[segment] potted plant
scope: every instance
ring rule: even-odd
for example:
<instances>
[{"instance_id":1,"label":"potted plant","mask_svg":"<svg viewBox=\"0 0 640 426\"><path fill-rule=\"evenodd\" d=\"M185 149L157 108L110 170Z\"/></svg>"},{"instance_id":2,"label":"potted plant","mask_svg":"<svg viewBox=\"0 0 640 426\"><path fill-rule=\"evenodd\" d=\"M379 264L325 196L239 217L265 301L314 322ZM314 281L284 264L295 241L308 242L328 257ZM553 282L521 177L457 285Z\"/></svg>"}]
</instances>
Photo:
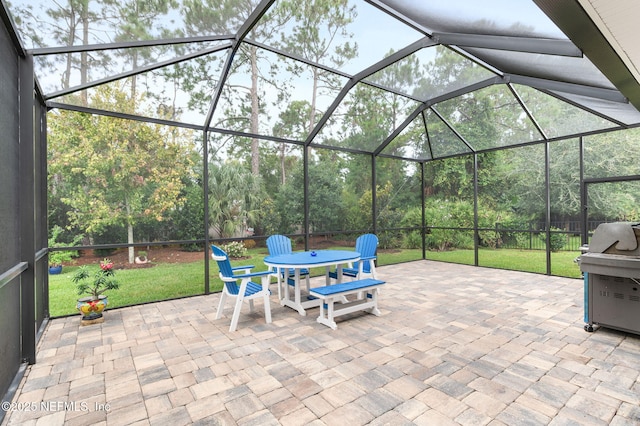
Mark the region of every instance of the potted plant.
<instances>
[{"instance_id":1,"label":"potted plant","mask_svg":"<svg viewBox=\"0 0 640 426\"><path fill-rule=\"evenodd\" d=\"M68 250L66 251L49 251L48 255L49 273L53 275L62 273L63 262L64 263L72 262L73 258L78 256L78 252L73 250ZM56 225L51 229L51 236L48 240L48 247L51 248L66 247L79 244L82 236L76 236L71 244L62 243L57 241L59 236L63 231L61 227Z\"/></svg>"},{"instance_id":2,"label":"potted plant","mask_svg":"<svg viewBox=\"0 0 640 426\"><path fill-rule=\"evenodd\" d=\"M73 258L73 253L70 251L53 251L48 253L49 269L49 274L59 274L62 272L63 262L70 262Z\"/></svg>"},{"instance_id":3,"label":"potted plant","mask_svg":"<svg viewBox=\"0 0 640 426\"><path fill-rule=\"evenodd\" d=\"M147 252L145 251L138 251L138 255L135 259L135 263L138 264L144 264L148 263Z\"/></svg>"},{"instance_id":4,"label":"potted plant","mask_svg":"<svg viewBox=\"0 0 640 426\"><path fill-rule=\"evenodd\" d=\"M114 264L110 259L105 259L100 262L100 267L93 275L86 265L79 268L73 276L72 280L77 286L78 295L88 295L77 300L77 308L82 315L82 324L85 325L103 322L104 320L102 312L108 304L108 300L104 292L119 289L119 284L115 278L115 274L113 269Z\"/></svg>"}]
</instances>

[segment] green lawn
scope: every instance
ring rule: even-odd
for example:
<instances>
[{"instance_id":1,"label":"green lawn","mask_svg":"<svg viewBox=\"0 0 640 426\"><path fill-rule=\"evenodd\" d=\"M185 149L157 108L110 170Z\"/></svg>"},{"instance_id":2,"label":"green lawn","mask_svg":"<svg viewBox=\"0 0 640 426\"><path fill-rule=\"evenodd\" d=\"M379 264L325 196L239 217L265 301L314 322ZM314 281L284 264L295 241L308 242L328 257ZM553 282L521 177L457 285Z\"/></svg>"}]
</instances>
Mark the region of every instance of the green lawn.
<instances>
[{"instance_id":1,"label":"green lawn","mask_svg":"<svg viewBox=\"0 0 640 426\"><path fill-rule=\"evenodd\" d=\"M170 263L158 264L152 268L116 270L116 278L120 284L120 289L106 293L109 298L109 307L124 306L200 294L204 292L204 284L203 261L188 263ZM77 267L65 266L62 274L49 276L50 315L54 317L75 313L75 302L78 297L75 285L72 281L72 277ZM218 286L216 292L221 288L221 282L217 281ZM90 267L97 270L98 266Z\"/></svg>"},{"instance_id":2,"label":"green lawn","mask_svg":"<svg viewBox=\"0 0 640 426\"><path fill-rule=\"evenodd\" d=\"M479 259L479 266L538 273L546 273L546 252L541 250L498 249L480 249L478 257ZM552 275L574 278L581 278L581 273L578 264L574 261L580 254L580 252L563 251L551 254L551 271ZM444 252L427 252L427 259L474 265L474 250L455 250Z\"/></svg>"},{"instance_id":3,"label":"green lawn","mask_svg":"<svg viewBox=\"0 0 640 426\"><path fill-rule=\"evenodd\" d=\"M200 294L204 294L204 261L187 263L160 263L151 268L116 270L116 277L121 284L120 289L109 293L109 308L152 302ZM497 250L482 249L479 253L479 262L481 266L530 272L546 273L545 260L545 251L532 251L503 249ZM75 302L79 296L71 279L77 267L65 266L62 274L49 276L49 286L50 314L52 318L76 313ZM561 252L552 254L552 275L580 278L580 270L574 259L580 254L577 252ZM422 250L380 250L378 254L378 266L386 265L422 259ZM427 252L427 259L466 264L473 264L474 258L473 250L456 250L445 252ZM250 249L248 259L232 261L233 266L254 265L255 271L266 270L263 259L267 254L266 248ZM211 260L210 264L211 292L221 291L222 283L218 277L217 265ZM324 276L325 267L311 269L311 276ZM337 246L330 248L352 250L352 248Z\"/></svg>"}]
</instances>

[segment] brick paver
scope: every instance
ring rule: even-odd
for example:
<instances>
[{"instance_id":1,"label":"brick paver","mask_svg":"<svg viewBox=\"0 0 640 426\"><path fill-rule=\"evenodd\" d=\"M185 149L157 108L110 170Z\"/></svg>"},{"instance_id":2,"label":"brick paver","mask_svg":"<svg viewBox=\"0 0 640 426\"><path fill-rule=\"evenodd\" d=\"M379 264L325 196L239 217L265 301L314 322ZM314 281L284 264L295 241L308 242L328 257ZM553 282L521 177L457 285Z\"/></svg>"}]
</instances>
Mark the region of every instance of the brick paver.
<instances>
[{"instance_id":1,"label":"brick paver","mask_svg":"<svg viewBox=\"0 0 640 426\"><path fill-rule=\"evenodd\" d=\"M222 319L214 320L219 294L203 296L107 311L105 323L81 328L77 316L50 320L38 346L37 364L29 366L1 426L32 424L85 425L100 422L109 426L131 424L382 425L523 425L640 425L640 336L603 328L589 334L583 330L583 292L581 280L424 261L378 268L379 278L387 281L380 299L381 317L359 312L339 318L337 331L316 323L317 308L304 317L279 305L274 294L271 305L273 324L265 324L260 302L252 315L245 306L236 332L228 333L230 308Z\"/></svg>"}]
</instances>

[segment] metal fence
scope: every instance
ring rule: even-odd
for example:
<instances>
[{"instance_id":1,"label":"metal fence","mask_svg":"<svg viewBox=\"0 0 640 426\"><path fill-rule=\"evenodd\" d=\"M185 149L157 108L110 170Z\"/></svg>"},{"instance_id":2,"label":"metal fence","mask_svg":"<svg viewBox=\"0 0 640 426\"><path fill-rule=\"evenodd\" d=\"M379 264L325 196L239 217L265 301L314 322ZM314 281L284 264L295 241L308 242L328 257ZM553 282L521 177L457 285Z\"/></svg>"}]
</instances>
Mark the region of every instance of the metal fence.
<instances>
[{"instance_id":1,"label":"metal fence","mask_svg":"<svg viewBox=\"0 0 640 426\"><path fill-rule=\"evenodd\" d=\"M546 250L546 226L545 222L530 222L526 229L510 227L504 225L500 223L496 223L495 228L491 230L485 230L495 232L498 242L494 245L499 248L538 250ZM563 221L554 221L550 222L551 247L553 251L579 251L582 244L581 238L582 232L583 222L576 220L565 220ZM593 220L587 222L587 229L590 236L598 225L607 222L602 220Z\"/></svg>"}]
</instances>

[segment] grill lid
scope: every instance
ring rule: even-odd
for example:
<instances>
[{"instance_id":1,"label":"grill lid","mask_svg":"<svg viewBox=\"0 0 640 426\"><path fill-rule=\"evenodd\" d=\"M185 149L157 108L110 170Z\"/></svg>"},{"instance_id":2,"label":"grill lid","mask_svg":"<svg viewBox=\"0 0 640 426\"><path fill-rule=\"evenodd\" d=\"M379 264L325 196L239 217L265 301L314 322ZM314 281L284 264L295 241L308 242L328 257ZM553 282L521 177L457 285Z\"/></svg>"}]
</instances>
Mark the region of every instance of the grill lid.
<instances>
[{"instance_id":1,"label":"grill lid","mask_svg":"<svg viewBox=\"0 0 640 426\"><path fill-rule=\"evenodd\" d=\"M605 223L598 225L593 235L589 244L589 252L594 253L603 253L615 244L615 249L621 251L637 250L638 246L638 240L633 227L639 225L626 222L615 222L613 223Z\"/></svg>"}]
</instances>

